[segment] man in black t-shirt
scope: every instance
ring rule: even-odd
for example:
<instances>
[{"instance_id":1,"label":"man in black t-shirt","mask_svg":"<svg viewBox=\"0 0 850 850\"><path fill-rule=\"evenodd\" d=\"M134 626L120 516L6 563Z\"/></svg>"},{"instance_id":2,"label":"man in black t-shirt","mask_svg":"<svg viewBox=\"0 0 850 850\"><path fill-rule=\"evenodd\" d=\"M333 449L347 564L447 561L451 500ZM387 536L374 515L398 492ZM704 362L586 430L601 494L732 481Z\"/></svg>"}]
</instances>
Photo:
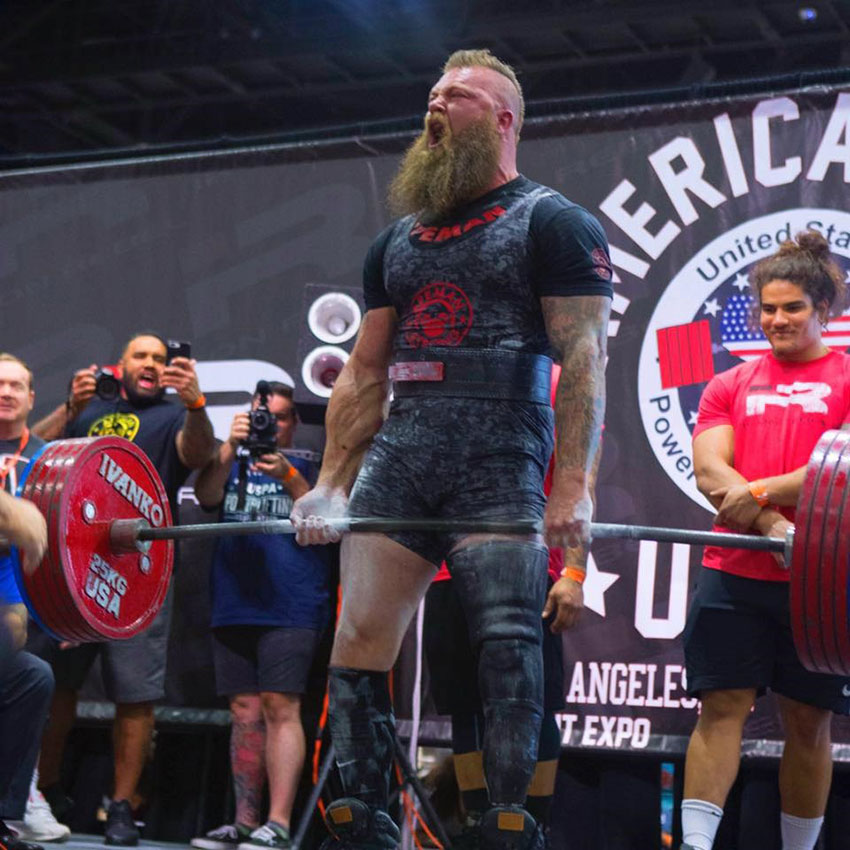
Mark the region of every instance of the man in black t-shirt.
<instances>
[{"instance_id":1,"label":"man in black t-shirt","mask_svg":"<svg viewBox=\"0 0 850 850\"><path fill-rule=\"evenodd\" d=\"M166 342L156 334L145 332L134 335L125 346L120 362L122 392L113 402L95 398L94 368L75 373L69 400L34 427L55 437L61 427L65 437L118 436L131 440L149 456L164 484L175 516L177 491L192 469L201 467L209 460L216 446L192 359L176 357L166 365ZM58 784L64 742L75 718L77 693L95 657L100 654L106 693L116 704L115 732L116 748L113 798L107 813L106 844L136 845L140 836L133 821L130 805L149 749L154 725L154 702L164 695L166 653L171 593L150 628L130 639L59 649L54 642L41 648L51 657L57 684L49 725L44 737L40 765L40 781L50 803L60 805L65 799ZM163 398L166 387L175 389L179 403L175 404Z\"/></svg>"},{"instance_id":2,"label":"man in black t-shirt","mask_svg":"<svg viewBox=\"0 0 850 850\"><path fill-rule=\"evenodd\" d=\"M605 236L594 217L556 192L518 174L515 155L523 113L522 93L513 70L486 51L458 51L446 63L443 76L431 90L425 129L407 153L390 193L403 217L384 231L370 248L364 270L366 313L356 346L337 381L327 411L327 445L317 486L293 507L299 543L316 543L339 538L324 520L338 515L491 519L544 518L545 542L558 546L587 546L592 508L590 475L604 414L604 368L612 273ZM483 756L490 806L481 819L478 832L481 850L536 850L544 844L541 830L523 806L535 765L542 710L541 616L546 588L547 550L540 536L408 533L347 536L342 545L343 604L331 661L329 718L342 782L348 796L328 806L329 846L371 849L396 846L398 831L386 813L394 725L387 676L412 614L442 560L446 560L470 628L486 722ZM553 445L553 424L558 424L551 498L544 502L543 480ZM552 413L550 383L553 350L563 366ZM580 601L582 570L566 580ZM387 419L381 423L390 377L394 398Z\"/></svg>"}]
</instances>

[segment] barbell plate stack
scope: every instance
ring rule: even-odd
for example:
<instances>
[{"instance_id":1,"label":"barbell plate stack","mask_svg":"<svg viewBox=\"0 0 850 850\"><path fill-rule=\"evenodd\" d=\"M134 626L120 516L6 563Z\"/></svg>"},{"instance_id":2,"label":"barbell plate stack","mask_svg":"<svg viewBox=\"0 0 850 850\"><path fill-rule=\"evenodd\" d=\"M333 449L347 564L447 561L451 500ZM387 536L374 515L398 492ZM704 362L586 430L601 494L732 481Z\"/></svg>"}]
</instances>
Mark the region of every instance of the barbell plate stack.
<instances>
[{"instance_id":1,"label":"barbell plate stack","mask_svg":"<svg viewBox=\"0 0 850 850\"><path fill-rule=\"evenodd\" d=\"M35 572L26 578L18 571L18 582L22 596L34 618L46 631L61 639L78 640L77 633L67 612L67 590L61 576L57 576L57 565L58 551L61 542L53 508L57 497L55 485L55 480L62 470L64 459L72 447L71 440L48 444L28 467L19 490L21 497L31 500L44 516L47 524L48 545L42 560Z\"/></svg>"},{"instance_id":2,"label":"barbell plate stack","mask_svg":"<svg viewBox=\"0 0 850 850\"><path fill-rule=\"evenodd\" d=\"M847 557L848 515L844 511L850 458L850 431L827 431L820 438L809 460L796 511L790 582L790 609L792 634L797 652L803 665L812 672L850 675L850 655L848 651L847 618L848 570Z\"/></svg>"},{"instance_id":3,"label":"barbell plate stack","mask_svg":"<svg viewBox=\"0 0 850 850\"><path fill-rule=\"evenodd\" d=\"M807 538L805 570L806 579L804 608L806 633L811 657L816 669L830 673L834 672L830 649L833 633L833 622L831 593L834 576L827 563L827 542L824 537L824 528L831 504L831 497L834 492L833 479L838 468L841 452L840 445L834 437L824 451L819 473L810 499L807 520Z\"/></svg>"},{"instance_id":4,"label":"barbell plate stack","mask_svg":"<svg viewBox=\"0 0 850 850\"><path fill-rule=\"evenodd\" d=\"M156 525L171 525L171 516L166 493L155 469L142 450L122 438L84 438L50 443L28 468L20 494L34 503L45 517L48 528L48 551L30 577L17 570L22 595L35 618L56 638L73 641L94 641L129 638L148 627L162 607L171 577L174 545L169 539L153 543L143 551L114 551L109 534L113 521L143 519Z\"/></svg>"},{"instance_id":5,"label":"barbell plate stack","mask_svg":"<svg viewBox=\"0 0 850 850\"><path fill-rule=\"evenodd\" d=\"M846 650L847 612L847 582L848 576L846 551L842 553L844 540L841 532L846 502L848 477L850 477L850 440L843 438L837 466L832 478L830 503L825 513L822 537L824 544L824 557L822 569L827 578L824 591L824 602L831 615L829 619L829 641L826 645L827 661L835 672L843 676L850 675L850 654ZM842 624L845 634L842 638Z\"/></svg>"}]
</instances>

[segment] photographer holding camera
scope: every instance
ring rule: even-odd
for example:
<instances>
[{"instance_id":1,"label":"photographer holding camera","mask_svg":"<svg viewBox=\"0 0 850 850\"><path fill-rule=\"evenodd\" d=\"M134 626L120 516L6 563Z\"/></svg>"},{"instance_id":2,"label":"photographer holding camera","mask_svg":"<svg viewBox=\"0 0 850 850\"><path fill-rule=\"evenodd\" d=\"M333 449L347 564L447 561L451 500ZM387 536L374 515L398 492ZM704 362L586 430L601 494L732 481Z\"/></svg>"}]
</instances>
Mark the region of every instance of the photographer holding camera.
<instances>
[{"instance_id":1,"label":"photographer holding camera","mask_svg":"<svg viewBox=\"0 0 850 850\"><path fill-rule=\"evenodd\" d=\"M301 699L315 652L330 615L328 586L331 554L325 546L299 548L292 535L252 535L219 538L211 570L213 653L218 694L229 698L232 721L230 752L236 799L236 820L192 840L192 846L206 850L285 848L290 846L289 829L293 803L305 755L305 740L300 718ZM198 477L194 490L202 507L219 510L222 521L288 518L294 500L310 489L308 460L284 452L291 447L298 420L291 387L281 383L260 381L250 411L235 415L229 436ZM267 823L260 825L260 807L265 779L269 782L269 813Z\"/></svg>"},{"instance_id":2,"label":"photographer holding camera","mask_svg":"<svg viewBox=\"0 0 850 850\"><path fill-rule=\"evenodd\" d=\"M213 429L205 410L205 400L186 344L176 345L175 356L169 357L170 344L154 332L135 333L125 345L118 367L102 370L96 381L96 367L77 372L72 380L68 400L32 429L44 438L67 437L120 436L133 442L147 454L162 479L175 517L176 493L192 469L203 467L215 450ZM72 805L58 784L65 739L75 720L77 693L96 657L100 654L105 692L116 704L114 793L107 812L106 843L125 846L138 844L139 836L131 809L150 746L154 725L154 702L164 697L166 654L172 593L168 594L158 616L148 629L130 639L62 648L39 629L31 628L31 644L34 651L51 662L57 680L50 721L44 736L40 764L40 786L58 818ZM166 387L175 390L177 404L164 397Z\"/></svg>"}]
</instances>

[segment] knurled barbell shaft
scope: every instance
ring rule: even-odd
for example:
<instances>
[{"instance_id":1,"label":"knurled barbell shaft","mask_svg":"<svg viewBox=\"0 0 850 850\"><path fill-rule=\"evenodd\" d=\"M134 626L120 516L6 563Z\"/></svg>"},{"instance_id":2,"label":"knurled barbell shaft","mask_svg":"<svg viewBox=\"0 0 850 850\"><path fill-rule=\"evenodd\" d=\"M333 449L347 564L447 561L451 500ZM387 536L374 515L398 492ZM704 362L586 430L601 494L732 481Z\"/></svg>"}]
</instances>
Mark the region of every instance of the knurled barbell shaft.
<instances>
[{"instance_id":1,"label":"knurled barbell shaft","mask_svg":"<svg viewBox=\"0 0 850 850\"><path fill-rule=\"evenodd\" d=\"M373 518L344 518L328 520L328 525L343 533L390 533L408 531L451 533L529 534L542 532L542 522L534 519L503 520L408 518ZM722 533L685 529L603 523L591 523L591 534L594 539L631 539L690 544L775 552L785 552L789 542L781 539L741 534ZM189 525L159 528L138 527L136 539L142 541L173 539L194 539L211 537L258 534L295 534L295 528L289 520L270 520ZM117 520L113 525L132 521Z\"/></svg>"}]
</instances>

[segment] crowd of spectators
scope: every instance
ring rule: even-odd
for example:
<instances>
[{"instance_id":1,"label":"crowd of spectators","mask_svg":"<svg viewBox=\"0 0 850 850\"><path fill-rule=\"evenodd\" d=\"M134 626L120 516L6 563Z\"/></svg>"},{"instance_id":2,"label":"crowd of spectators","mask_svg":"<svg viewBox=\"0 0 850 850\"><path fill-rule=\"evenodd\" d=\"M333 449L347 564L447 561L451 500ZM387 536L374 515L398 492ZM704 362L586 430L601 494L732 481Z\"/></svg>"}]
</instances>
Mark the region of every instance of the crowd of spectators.
<instances>
[{"instance_id":1,"label":"crowd of spectators","mask_svg":"<svg viewBox=\"0 0 850 850\"><path fill-rule=\"evenodd\" d=\"M2 536L18 545L0 553L0 803L0 843L8 850L38 850L37 842L63 841L71 832L64 823L75 805L61 784L63 757L76 716L78 694L98 657L104 693L115 704L113 781L105 808L105 844L130 847L139 843L139 819L145 800L138 787L154 739L154 705L164 697L168 634L174 606L172 589L151 627L127 640L80 644L59 641L27 616L14 573L15 552L33 569L43 552L44 520L31 504L12 497L31 457L49 440L110 435L130 439L149 456L162 480L175 517L178 491L196 469L196 498L205 509L228 521L287 518L293 501L309 489L312 464L291 450L299 421L290 386L272 381L263 397L255 395L250 409L262 406L274 423L269 445L250 448L251 410L236 414L228 438L217 445L193 359L169 356L168 343L156 333L144 331L129 338L110 374L119 381L117 394L102 392L96 365L75 372L66 399L32 427L28 421L35 399L33 374L26 364L12 354L0 354L0 479ZM291 809L307 749L300 716L301 700L319 640L330 619L330 554L327 547L299 547L290 536L242 536L218 541L210 567L211 637L217 693L228 700L232 721L230 753L236 801L236 822L193 839L194 847L289 847ZM261 794L268 783L270 804L267 820L260 822Z\"/></svg>"}]
</instances>

